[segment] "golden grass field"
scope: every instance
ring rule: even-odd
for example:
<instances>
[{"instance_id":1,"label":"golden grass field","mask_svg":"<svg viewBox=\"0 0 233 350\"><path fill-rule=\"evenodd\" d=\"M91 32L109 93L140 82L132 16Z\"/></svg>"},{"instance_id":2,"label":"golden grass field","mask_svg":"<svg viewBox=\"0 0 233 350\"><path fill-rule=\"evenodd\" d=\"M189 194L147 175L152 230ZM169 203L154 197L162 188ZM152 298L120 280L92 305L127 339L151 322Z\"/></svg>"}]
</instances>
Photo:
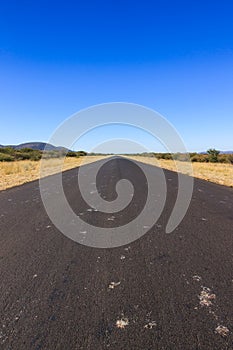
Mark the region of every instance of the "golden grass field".
<instances>
[{"instance_id":1,"label":"golden grass field","mask_svg":"<svg viewBox=\"0 0 233 350\"><path fill-rule=\"evenodd\" d=\"M179 171L188 175L192 175L195 177L226 186L233 187L233 165L229 164L215 163L201 163L195 162L191 163L193 171L193 175L190 171L189 163L185 162L177 161L177 165L180 167ZM157 160L151 157L135 156L130 157L128 155L127 158L135 159L135 160L143 162L148 164L155 165L159 164L162 168L174 171L176 171L176 163L172 160L162 160L164 159Z\"/></svg>"},{"instance_id":2,"label":"golden grass field","mask_svg":"<svg viewBox=\"0 0 233 350\"><path fill-rule=\"evenodd\" d=\"M22 161L6 162L0 162L0 190L3 190L35 180L40 177L40 167L41 161L21 160ZM80 166L84 162L85 164L96 161L104 157L100 156L90 156L86 157L82 157L78 158L73 157L65 158L64 164L62 168L63 171L74 168ZM54 174L60 171L61 165L62 160L58 158L43 160L44 164L45 172L44 176Z\"/></svg>"}]
</instances>

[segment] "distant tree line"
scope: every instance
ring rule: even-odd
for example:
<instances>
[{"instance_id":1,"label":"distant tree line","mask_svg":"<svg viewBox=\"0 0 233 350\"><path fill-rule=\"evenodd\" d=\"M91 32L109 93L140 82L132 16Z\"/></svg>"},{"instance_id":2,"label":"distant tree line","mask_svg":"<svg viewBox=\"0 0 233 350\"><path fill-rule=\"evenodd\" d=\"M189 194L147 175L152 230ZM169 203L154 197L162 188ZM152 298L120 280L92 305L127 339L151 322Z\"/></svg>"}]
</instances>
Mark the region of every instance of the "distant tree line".
<instances>
[{"instance_id":1,"label":"distant tree line","mask_svg":"<svg viewBox=\"0 0 233 350\"><path fill-rule=\"evenodd\" d=\"M191 152L193 153L153 153L155 152L147 153L135 154L135 155L151 157L155 157L158 159L172 160L173 159L181 161L187 161L191 160L191 162L197 162L224 163L233 164L233 154L220 154L220 151L219 151L215 149L209 149L205 154L203 153Z\"/></svg>"},{"instance_id":2,"label":"distant tree line","mask_svg":"<svg viewBox=\"0 0 233 350\"><path fill-rule=\"evenodd\" d=\"M70 151L66 152L65 150L56 150L46 151L36 150L29 148L15 149L11 147L3 147L5 148L0 148L0 161L4 161L8 162L22 160L26 160L39 161L42 157L43 154L46 158L58 158L66 156L67 157L77 157L86 156L88 152L82 151Z\"/></svg>"},{"instance_id":3,"label":"distant tree line","mask_svg":"<svg viewBox=\"0 0 233 350\"><path fill-rule=\"evenodd\" d=\"M21 160L30 160L37 161L41 159L43 154L47 158L57 158L66 156L67 157L76 157L96 155L103 155L99 153L88 153L84 151L74 151L56 150L46 151L36 150L29 148L16 149L11 147L4 147L0 149L0 162L5 161L7 162ZM148 153L141 153L133 154L139 156L154 157L158 159L163 159L168 160L173 159L181 161L201 162L222 163L227 163L233 164L233 154L220 154L220 151L214 149L210 149L205 153L198 153L194 152L190 153L156 153L152 152ZM107 154L111 156L111 153ZM131 156L132 154L127 154Z\"/></svg>"}]
</instances>

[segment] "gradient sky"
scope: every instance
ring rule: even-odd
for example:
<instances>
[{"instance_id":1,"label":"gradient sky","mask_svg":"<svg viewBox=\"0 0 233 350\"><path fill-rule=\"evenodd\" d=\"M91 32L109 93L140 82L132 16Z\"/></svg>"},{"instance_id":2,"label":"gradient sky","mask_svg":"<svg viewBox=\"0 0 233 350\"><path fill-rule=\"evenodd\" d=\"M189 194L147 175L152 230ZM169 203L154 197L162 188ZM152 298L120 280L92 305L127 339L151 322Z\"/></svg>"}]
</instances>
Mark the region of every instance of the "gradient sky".
<instances>
[{"instance_id":1,"label":"gradient sky","mask_svg":"<svg viewBox=\"0 0 233 350\"><path fill-rule=\"evenodd\" d=\"M120 1L13 1L9 0L0 2L0 144L15 144L28 141L46 141L61 122L81 109L100 103L118 101L131 102L144 105L157 111L169 120L175 127L183 139L189 151L202 151L212 147L224 150L233 150L233 26L232 22L233 6L232 1L198 1ZM121 126L110 126L106 129L100 128L80 139L76 147L89 151L106 139L117 138L136 139L149 150L161 151L160 145L147 134L137 130ZM112 152L111 147L106 144L106 152ZM119 148L119 152L133 150L125 148Z\"/></svg>"}]
</instances>

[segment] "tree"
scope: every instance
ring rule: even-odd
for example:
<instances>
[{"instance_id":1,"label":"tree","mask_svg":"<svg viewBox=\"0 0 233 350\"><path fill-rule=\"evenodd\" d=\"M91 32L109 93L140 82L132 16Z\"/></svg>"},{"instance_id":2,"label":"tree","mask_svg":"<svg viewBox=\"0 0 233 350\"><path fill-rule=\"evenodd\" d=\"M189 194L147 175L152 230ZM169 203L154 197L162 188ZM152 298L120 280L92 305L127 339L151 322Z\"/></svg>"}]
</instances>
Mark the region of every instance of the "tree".
<instances>
[{"instance_id":1,"label":"tree","mask_svg":"<svg viewBox=\"0 0 233 350\"><path fill-rule=\"evenodd\" d=\"M209 160L210 162L214 162L214 163L218 162L218 156L220 152L221 151L219 151L215 149L211 149L207 150L207 152L209 156Z\"/></svg>"},{"instance_id":2,"label":"tree","mask_svg":"<svg viewBox=\"0 0 233 350\"><path fill-rule=\"evenodd\" d=\"M87 152L83 151L77 151L77 156L80 156L78 157L82 156L86 156L87 154Z\"/></svg>"}]
</instances>

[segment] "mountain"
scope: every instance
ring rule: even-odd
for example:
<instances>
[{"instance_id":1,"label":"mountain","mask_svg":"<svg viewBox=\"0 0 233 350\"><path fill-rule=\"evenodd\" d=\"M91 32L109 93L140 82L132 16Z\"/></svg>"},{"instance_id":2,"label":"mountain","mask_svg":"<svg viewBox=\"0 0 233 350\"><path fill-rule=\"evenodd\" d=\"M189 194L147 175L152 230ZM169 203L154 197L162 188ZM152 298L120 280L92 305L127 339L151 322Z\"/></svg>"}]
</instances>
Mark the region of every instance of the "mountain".
<instances>
[{"instance_id":1,"label":"mountain","mask_svg":"<svg viewBox=\"0 0 233 350\"><path fill-rule=\"evenodd\" d=\"M233 154L233 151L220 151L220 154Z\"/></svg>"},{"instance_id":2,"label":"mountain","mask_svg":"<svg viewBox=\"0 0 233 350\"><path fill-rule=\"evenodd\" d=\"M24 143L17 145L8 145L6 146L0 145L0 148L11 147L15 149L30 148L35 150L39 150L43 151L45 148L46 146L46 150L50 151L55 150L59 151L63 150L68 151L68 149L64 147L57 147L51 144L48 144L44 142L26 142L28 143Z\"/></svg>"}]
</instances>

